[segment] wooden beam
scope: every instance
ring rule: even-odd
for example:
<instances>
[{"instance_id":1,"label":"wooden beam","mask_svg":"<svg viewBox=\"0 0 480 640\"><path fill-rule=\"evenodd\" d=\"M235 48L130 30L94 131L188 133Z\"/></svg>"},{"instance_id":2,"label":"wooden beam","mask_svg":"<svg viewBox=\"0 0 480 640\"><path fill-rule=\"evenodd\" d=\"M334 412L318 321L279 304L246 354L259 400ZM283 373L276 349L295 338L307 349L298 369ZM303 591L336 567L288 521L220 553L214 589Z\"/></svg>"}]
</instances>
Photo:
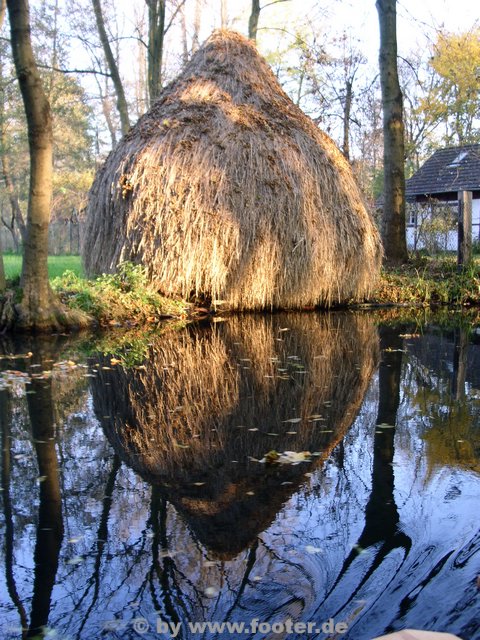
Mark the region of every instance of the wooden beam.
<instances>
[{"instance_id":1,"label":"wooden beam","mask_svg":"<svg viewBox=\"0 0 480 640\"><path fill-rule=\"evenodd\" d=\"M458 246L457 261L458 269L461 270L471 262L472 254L472 191L458 191Z\"/></svg>"}]
</instances>

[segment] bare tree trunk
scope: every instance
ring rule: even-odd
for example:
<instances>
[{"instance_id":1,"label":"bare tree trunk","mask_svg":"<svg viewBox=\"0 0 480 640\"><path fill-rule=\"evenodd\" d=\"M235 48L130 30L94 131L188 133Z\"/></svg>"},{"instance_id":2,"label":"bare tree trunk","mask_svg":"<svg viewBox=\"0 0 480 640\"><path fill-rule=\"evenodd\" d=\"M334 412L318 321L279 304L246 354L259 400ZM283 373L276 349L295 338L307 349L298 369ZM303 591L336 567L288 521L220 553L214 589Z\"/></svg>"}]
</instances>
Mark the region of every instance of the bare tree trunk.
<instances>
[{"instance_id":1,"label":"bare tree trunk","mask_svg":"<svg viewBox=\"0 0 480 640\"><path fill-rule=\"evenodd\" d=\"M163 52L165 29L165 18L166 0L146 0L148 11L148 24L149 28L148 43L148 84L150 107L159 95L162 85L162 72Z\"/></svg>"},{"instance_id":2,"label":"bare tree trunk","mask_svg":"<svg viewBox=\"0 0 480 640\"><path fill-rule=\"evenodd\" d=\"M258 26L259 18L261 9L260 6L260 0L252 0L251 13L249 18L248 31L248 38L256 42Z\"/></svg>"},{"instance_id":3,"label":"bare tree trunk","mask_svg":"<svg viewBox=\"0 0 480 640\"><path fill-rule=\"evenodd\" d=\"M3 257L3 249L1 245L1 237L0 239L0 292L4 291L6 287L6 282L4 266ZM0 0L0 28L2 27L4 19L6 7L6 0Z\"/></svg>"},{"instance_id":4,"label":"bare tree trunk","mask_svg":"<svg viewBox=\"0 0 480 640\"><path fill-rule=\"evenodd\" d=\"M342 149L343 153L347 160L349 160L350 147L349 143L350 135L350 123L352 102L352 98L353 88L351 80L347 80L345 87L345 99L343 111L344 111L343 118L343 142Z\"/></svg>"},{"instance_id":5,"label":"bare tree trunk","mask_svg":"<svg viewBox=\"0 0 480 640\"><path fill-rule=\"evenodd\" d=\"M195 4L194 17L193 27L192 44L192 53L196 52L200 45L200 38L199 33L200 35L201 19L201 7L200 0L196 0Z\"/></svg>"},{"instance_id":6,"label":"bare tree trunk","mask_svg":"<svg viewBox=\"0 0 480 640\"><path fill-rule=\"evenodd\" d=\"M128 105L126 99L123 85L120 76L117 63L113 54L108 38L100 2L100 0L92 0L98 31L105 57L115 90L117 101L117 108L119 113L121 124L122 135L126 134L130 128L130 124L128 110Z\"/></svg>"},{"instance_id":7,"label":"bare tree trunk","mask_svg":"<svg viewBox=\"0 0 480 640\"><path fill-rule=\"evenodd\" d=\"M3 255L3 249L2 245L1 236L0 237L0 292L4 292L6 288L6 279L4 266Z\"/></svg>"},{"instance_id":8,"label":"bare tree trunk","mask_svg":"<svg viewBox=\"0 0 480 640\"><path fill-rule=\"evenodd\" d=\"M182 6L181 15L181 20L182 42L182 64L185 66L189 59L189 52L187 32L187 28L185 10Z\"/></svg>"},{"instance_id":9,"label":"bare tree trunk","mask_svg":"<svg viewBox=\"0 0 480 640\"><path fill-rule=\"evenodd\" d=\"M5 152L4 139L4 130L2 126L0 146L1 154L2 173L9 199L12 217L12 226L6 225L11 232L16 246L17 248L18 242L14 232L14 225L16 224L20 232L23 244L26 240L26 227L25 223L11 175L9 159Z\"/></svg>"},{"instance_id":10,"label":"bare tree trunk","mask_svg":"<svg viewBox=\"0 0 480 640\"><path fill-rule=\"evenodd\" d=\"M0 59L0 80L2 84L0 99L0 153L1 157L2 173L9 199L13 221L11 226L6 225L11 231L16 247L18 242L14 234L13 224L16 223L22 238L22 242L25 242L26 232L26 228L23 216L20 207L12 176L9 158L7 152L8 145L7 142L5 118L5 101L3 69L2 61ZM0 9L0 19L3 20L3 16Z\"/></svg>"},{"instance_id":11,"label":"bare tree trunk","mask_svg":"<svg viewBox=\"0 0 480 640\"><path fill-rule=\"evenodd\" d=\"M28 0L7 0L7 5L11 31L12 54L23 100L27 122L30 157L30 177L26 240L24 246L21 283L23 291L21 303L14 306L14 316L9 321L21 330L47 331L71 324L86 323L86 318L79 314L67 314L66 310L55 297L49 286L47 261L48 255L48 233L52 195L53 149L52 121L50 107L44 91L34 56L30 36L30 25Z\"/></svg>"},{"instance_id":12,"label":"bare tree trunk","mask_svg":"<svg viewBox=\"0 0 480 640\"><path fill-rule=\"evenodd\" d=\"M96 76L95 78L98 89L101 103L102 110L110 136L112 149L116 145L117 141L117 134L115 125L114 121L112 117L112 102L108 96L108 78L105 78L105 91L102 87L101 82Z\"/></svg>"},{"instance_id":13,"label":"bare tree trunk","mask_svg":"<svg viewBox=\"0 0 480 640\"><path fill-rule=\"evenodd\" d=\"M220 0L220 21L221 27L222 29L227 28L228 22L227 0Z\"/></svg>"},{"instance_id":14,"label":"bare tree trunk","mask_svg":"<svg viewBox=\"0 0 480 640\"><path fill-rule=\"evenodd\" d=\"M384 201L382 233L386 263L393 265L405 263L408 259L406 240L405 205L404 149L403 100L398 78L396 28L396 0L376 0L376 6L379 18L380 32L380 50L379 59L383 112L384 152Z\"/></svg>"}]
</instances>

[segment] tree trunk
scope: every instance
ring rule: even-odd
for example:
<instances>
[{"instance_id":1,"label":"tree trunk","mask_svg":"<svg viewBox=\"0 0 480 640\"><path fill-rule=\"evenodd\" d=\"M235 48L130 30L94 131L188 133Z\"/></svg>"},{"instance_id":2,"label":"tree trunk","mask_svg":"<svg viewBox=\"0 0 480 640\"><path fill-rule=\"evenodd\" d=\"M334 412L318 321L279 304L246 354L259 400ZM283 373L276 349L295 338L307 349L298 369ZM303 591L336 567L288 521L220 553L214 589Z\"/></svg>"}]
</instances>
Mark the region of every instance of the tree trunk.
<instances>
[{"instance_id":1,"label":"tree trunk","mask_svg":"<svg viewBox=\"0 0 480 640\"><path fill-rule=\"evenodd\" d=\"M345 87L345 99L343 111L344 111L343 118L343 142L342 149L344 156L348 161L350 157L350 147L349 143L350 133L350 123L352 102L353 92L353 84L352 80L347 80Z\"/></svg>"},{"instance_id":2,"label":"tree trunk","mask_svg":"<svg viewBox=\"0 0 480 640\"><path fill-rule=\"evenodd\" d=\"M30 157L30 177L26 240L24 246L21 282L23 293L21 303L15 305L13 317L8 320L18 329L32 331L45 331L56 330L63 326L85 324L87 318L81 314L67 314L66 310L55 297L49 286L47 261L48 255L48 232L52 194L53 150L52 121L49 103L45 95L31 45L29 11L28 0L7 0L7 5L11 31L12 54L23 100L27 122Z\"/></svg>"},{"instance_id":3,"label":"tree trunk","mask_svg":"<svg viewBox=\"0 0 480 640\"><path fill-rule=\"evenodd\" d=\"M12 226L8 227L11 232L14 239L15 245L17 245L17 240L14 234L14 225L16 224L20 232L23 244L26 240L26 226L15 189L11 175L10 164L9 159L5 152L4 141L4 130L2 126L0 148L1 146L1 156L2 172L10 203L12 218Z\"/></svg>"},{"instance_id":4,"label":"tree trunk","mask_svg":"<svg viewBox=\"0 0 480 640\"><path fill-rule=\"evenodd\" d=\"M162 73L163 53L165 29L165 18L166 0L146 0L148 11L149 32L148 41L148 81L149 99L150 107L158 97L162 86Z\"/></svg>"},{"instance_id":5,"label":"tree trunk","mask_svg":"<svg viewBox=\"0 0 480 640\"><path fill-rule=\"evenodd\" d=\"M4 265L3 256L3 249L1 239L1 235L0 237L0 293L4 292L6 288L6 281Z\"/></svg>"},{"instance_id":6,"label":"tree trunk","mask_svg":"<svg viewBox=\"0 0 480 640\"><path fill-rule=\"evenodd\" d=\"M0 292L4 291L6 287L6 282L4 266L3 257L3 249L1 245L1 237L0 239ZM2 27L4 19L5 14L6 4L5 0L0 0L0 28ZM2 124L2 131L3 129L3 122Z\"/></svg>"},{"instance_id":7,"label":"tree trunk","mask_svg":"<svg viewBox=\"0 0 480 640\"><path fill-rule=\"evenodd\" d=\"M380 32L380 48L379 61L383 111L384 155L384 198L382 228L382 235L386 263L393 265L405 263L408 259L406 240L405 207L404 144L403 109L403 100L398 78L396 28L396 0L376 0L376 6L379 18Z\"/></svg>"},{"instance_id":8,"label":"tree trunk","mask_svg":"<svg viewBox=\"0 0 480 640\"><path fill-rule=\"evenodd\" d=\"M261 9L260 6L260 0L252 0L251 15L250 13L248 28L248 38L256 42L258 26L259 18Z\"/></svg>"},{"instance_id":9,"label":"tree trunk","mask_svg":"<svg viewBox=\"0 0 480 640\"><path fill-rule=\"evenodd\" d=\"M35 568L31 606L31 615L27 638L38 638L48 621L51 606L52 594L55 583L64 531L62 509L62 500L55 437L54 411L52 393L52 378L48 380L32 380L30 391L27 400L33 441L37 459L39 476L43 479L40 485L40 496L36 543L34 552Z\"/></svg>"},{"instance_id":10,"label":"tree trunk","mask_svg":"<svg viewBox=\"0 0 480 640\"><path fill-rule=\"evenodd\" d=\"M97 26L98 32L108 67L114 87L117 100L117 108L119 113L121 124L122 135L126 134L130 128L130 124L128 112L128 107L122 82L120 76L117 63L114 56L108 39L101 7L100 0L92 0Z\"/></svg>"}]
</instances>

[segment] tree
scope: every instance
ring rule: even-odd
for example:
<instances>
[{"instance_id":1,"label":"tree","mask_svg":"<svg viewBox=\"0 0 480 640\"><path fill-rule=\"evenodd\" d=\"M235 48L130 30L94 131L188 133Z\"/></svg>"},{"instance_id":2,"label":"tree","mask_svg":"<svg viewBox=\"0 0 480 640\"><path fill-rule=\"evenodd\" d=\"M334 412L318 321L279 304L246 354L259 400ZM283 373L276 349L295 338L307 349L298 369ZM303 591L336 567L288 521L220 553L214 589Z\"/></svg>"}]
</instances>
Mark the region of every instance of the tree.
<instances>
[{"instance_id":1,"label":"tree","mask_svg":"<svg viewBox=\"0 0 480 640\"><path fill-rule=\"evenodd\" d=\"M403 100L398 78L396 26L396 0L376 0L380 29L380 49L379 60L383 115L384 151L384 197L382 227L382 236L386 263L392 265L404 264L408 259L406 241L404 151Z\"/></svg>"},{"instance_id":2,"label":"tree","mask_svg":"<svg viewBox=\"0 0 480 640\"><path fill-rule=\"evenodd\" d=\"M256 43L257 37L258 24L261 10L262 10L269 6L282 2L289 1L287 0L274 0L270 2L262 7L260 5L260 0L252 0L251 8L251 12L249 17L248 30L248 37Z\"/></svg>"},{"instance_id":3,"label":"tree","mask_svg":"<svg viewBox=\"0 0 480 640\"><path fill-rule=\"evenodd\" d=\"M164 54L165 37L178 15L180 15L186 0L179 0L175 3L171 2L171 13L168 22L166 18L167 0L145 0L148 11L148 33L147 56L147 71L149 102L150 107L155 102L159 95L163 84L162 69ZM194 32L197 37L197 42L191 43L194 49L198 44L198 36L200 17L200 7L197 1L195 8L194 23Z\"/></svg>"},{"instance_id":4,"label":"tree","mask_svg":"<svg viewBox=\"0 0 480 640\"><path fill-rule=\"evenodd\" d=\"M465 33L455 34L440 32L437 37L429 63L435 74L435 81L422 102L422 111L428 122L443 123L445 127L444 143L448 145L455 144L459 145L478 142L480 135L478 124L480 83L480 28Z\"/></svg>"},{"instance_id":5,"label":"tree","mask_svg":"<svg viewBox=\"0 0 480 640\"><path fill-rule=\"evenodd\" d=\"M3 250L1 244L1 237L0 240L0 292L5 291L6 283L4 266L3 257ZM5 1L7 0L0 0L0 28L2 27L5 13L6 6ZM0 126L2 126L2 123L0 123Z\"/></svg>"},{"instance_id":6,"label":"tree","mask_svg":"<svg viewBox=\"0 0 480 640\"><path fill-rule=\"evenodd\" d=\"M117 107L121 122L122 135L125 135L130 128L130 124L128 110L128 106L123 85L116 60L111 49L105 26L100 0L92 0L96 21L99 36L115 90L117 101Z\"/></svg>"},{"instance_id":7,"label":"tree","mask_svg":"<svg viewBox=\"0 0 480 640\"><path fill-rule=\"evenodd\" d=\"M21 282L22 290L22 298L20 303L14 306L13 313L5 322L23 330L44 331L56 330L63 326L86 324L87 318L81 314L68 312L55 296L50 287L48 277L48 232L52 194L53 154L53 131L50 105L45 93L32 48L30 32L30 16L28 0L6 0L10 23L12 52L17 76L23 101L27 121L30 161L30 174L26 240L24 247Z\"/></svg>"}]
</instances>

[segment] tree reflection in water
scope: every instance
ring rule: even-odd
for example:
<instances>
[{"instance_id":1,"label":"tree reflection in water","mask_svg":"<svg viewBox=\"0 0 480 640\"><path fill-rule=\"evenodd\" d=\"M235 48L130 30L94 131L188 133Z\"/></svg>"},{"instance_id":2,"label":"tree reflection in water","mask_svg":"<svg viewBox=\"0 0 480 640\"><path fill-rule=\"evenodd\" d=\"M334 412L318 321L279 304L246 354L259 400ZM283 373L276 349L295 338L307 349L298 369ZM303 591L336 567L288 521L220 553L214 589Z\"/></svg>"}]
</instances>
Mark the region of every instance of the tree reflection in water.
<instances>
[{"instance_id":1,"label":"tree reflection in water","mask_svg":"<svg viewBox=\"0 0 480 640\"><path fill-rule=\"evenodd\" d=\"M267 317L251 316L165 334L152 341L143 359L123 368L104 355L90 359L90 370L53 368L53 375L42 374L60 357L53 349L36 370L31 359L15 362L29 377L9 375L1 393L3 532L2 633L7 638L33 636L38 626L49 625L60 638L137 638L131 621L144 616L153 626L143 637L160 638L153 628L157 614L171 623L184 623L179 638L201 637L188 632L186 622L196 620L235 621L327 620L347 621L351 630L344 637L360 640L406 626L450 630L465 638L475 638L475 583L479 545L473 514L478 481L472 460L478 460L478 407L468 359L472 349L459 333L456 354L449 346L450 370L435 369L423 344L445 338L427 332L423 339L409 340L397 329L376 326L370 317L350 315L281 314ZM444 462L438 459L438 433L446 433L444 416L453 411L455 397L464 407L459 439L450 420L446 448L461 438L468 444ZM313 461L291 466L258 462L271 450L311 451ZM378 374L372 378L381 351Z\"/></svg>"}]
</instances>

